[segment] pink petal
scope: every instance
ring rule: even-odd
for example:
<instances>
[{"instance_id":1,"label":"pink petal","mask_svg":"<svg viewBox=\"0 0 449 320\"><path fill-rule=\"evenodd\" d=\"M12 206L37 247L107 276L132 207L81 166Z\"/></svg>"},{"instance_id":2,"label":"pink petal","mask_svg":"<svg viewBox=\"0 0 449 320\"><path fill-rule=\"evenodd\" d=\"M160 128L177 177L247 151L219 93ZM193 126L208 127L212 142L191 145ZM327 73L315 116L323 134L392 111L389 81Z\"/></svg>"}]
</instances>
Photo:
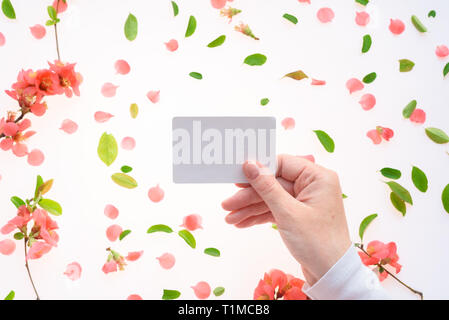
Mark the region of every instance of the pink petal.
<instances>
[{"instance_id":1,"label":"pink petal","mask_svg":"<svg viewBox=\"0 0 449 320\"><path fill-rule=\"evenodd\" d=\"M3 133L7 136L15 136L17 133L19 129L19 125L13 122L6 122L3 128Z\"/></svg>"},{"instance_id":2,"label":"pink petal","mask_svg":"<svg viewBox=\"0 0 449 320\"><path fill-rule=\"evenodd\" d=\"M143 300L141 296L136 294L131 294L133 295L129 295L127 299L128 300Z\"/></svg>"},{"instance_id":3,"label":"pink petal","mask_svg":"<svg viewBox=\"0 0 449 320\"><path fill-rule=\"evenodd\" d=\"M135 148L136 144L135 139L131 137L124 137L121 143L121 147L126 150L133 150Z\"/></svg>"},{"instance_id":4,"label":"pink petal","mask_svg":"<svg viewBox=\"0 0 449 320\"><path fill-rule=\"evenodd\" d=\"M69 279L73 281L78 280L81 276L82 269L80 264L77 262L73 262L67 266L66 270L64 273Z\"/></svg>"},{"instance_id":5,"label":"pink petal","mask_svg":"<svg viewBox=\"0 0 449 320\"><path fill-rule=\"evenodd\" d=\"M135 261L137 260L143 255L144 251L139 251L137 252L129 252L127 257L125 258L129 261Z\"/></svg>"},{"instance_id":6,"label":"pink petal","mask_svg":"<svg viewBox=\"0 0 449 320\"><path fill-rule=\"evenodd\" d=\"M46 31L45 27L39 24L33 25L35 26L30 27L31 34L37 39L41 39L46 35Z\"/></svg>"},{"instance_id":7,"label":"pink petal","mask_svg":"<svg viewBox=\"0 0 449 320\"><path fill-rule=\"evenodd\" d=\"M312 77L312 80L311 85L322 86L320 85L325 85L326 83L326 81L322 80L313 79Z\"/></svg>"},{"instance_id":8,"label":"pink petal","mask_svg":"<svg viewBox=\"0 0 449 320\"><path fill-rule=\"evenodd\" d=\"M440 45L439 47L438 45L435 52L438 57L443 58L448 56L449 54L449 49L448 47L444 45Z\"/></svg>"},{"instance_id":9,"label":"pink petal","mask_svg":"<svg viewBox=\"0 0 449 320\"><path fill-rule=\"evenodd\" d=\"M118 225L111 225L111 226L107 228L106 233L107 238L112 242L116 241L122 232L123 231L121 227Z\"/></svg>"},{"instance_id":10,"label":"pink petal","mask_svg":"<svg viewBox=\"0 0 449 320\"><path fill-rule=\"evenodd\" d=\"M150 188L148 192L148 197L149 197L151 201L156 203L161 201L164 197L164 192L157 184L157 186Z\"/></svg>"},{"instance_id":11,"label":"pink petal","mask_svg":"<svg viewBox=\"0 0 449 320\"><path fill-rule=\"evenodd\" d=\"M43 163L45 159L44 155L40 150L36 149L33 149L28 155L28 160L27 158L28 163L32 166L39 166Z\"/></svg>"},{"instance_id":12,"label":"pink petal","mask_svg":"<svg viewBox=\"0 0 449 320\"><path fill-rule=\"evenodd\" d=\"M107 262L103 265L102 270L105 274L107 274L113 272L117 272L117 262L116 262L112 260L112 261Z\"/></svg>"},{"instance_id":13,"label":"pink petal","mask_svg":"<svg viewBox=\"0 0 449 320\"><path fill-rule=\"evenodd\" d=\"M104 211L105 216L106 216L111 219L115 219L117 218L119 214L119 210L114 206L110 204L109 204L105 206Z\"/></svg>"},{"instance_id":14,"label":"pink petal","mask_svg":"<svg viewBox=\"0 0 449 320\"><path fill-rule=\"evenodd\" d=\"M360 101L359 102L364 110L368 110L372 109L375 105L376 103L376 99L374 95L368 93L362 96Z\"/></svg>"},{"instance_id":15,"label":"pink petal","mask_svg":"<svg viewBox=\"0 0 449 320\"><path fill-rule=\"evenodd\" d=\"M155 258L158 259L160 266L165 269L171 269L175 264L175 260L176 262L174 255L173 255L169 253L165 253L159 257Z\"/></svg>"},{"instance_id":16,"label":"pink petal","mask_svg":"<svg viewBox=\"0 0 449 320\"><path fill-rule=\"evenodd\" d=\"M123 60L117 60L115 63L115 68L117 73L123 75L125 75L129 73L130 71L130 66L127 61Z\"/></svg>"},{"instance_id":17,"label":"pink petal","mask_svg":"<svg viewBox=\"0 0 449 320\"><path fill-rule=\"evenodd\" d=\"M0 32L0 48L2 45L3 47L6 41L5 36L4 37L3 33Z\"/></svg>"},{"instance_id":18,"label":"pink petal","mask_svg":"<svg viewBox=\"0 0 449 320\"><path fill-rule=\"evenodd\" d=\"M383 138L387 141L388 141L394 136L394 132L393 130L389 128L377 126L378 131L380 127L382 133L381 134L382 138Z\"/></svg>"},{"instance_id":19,"label":"pink petal","mask_svg":"<svg viewBox=\"0 0 449 320\"><path fill-rule=\"evenodd\" d=\"M94 114L94 116L95 120L100 123L102 123L106 122L111 118L115 116L111 114L106 112L98 111Z\"/></svg>"},{"instance_id":20,"label":"pink petal","mask_svg":"<svg viewBox=\"0 0 449 320\"><path fill-rule=\"evenodd\" d=\"M297 0L301 3L306 3L310 4L311 3L310 0Z\"/></svg>"},{"instance_id":21,"label":"pink petal","mask_svg":"<svg viewBox=\"0 0 449 320\"><path fill-rule=\"evenodd\" d=\"M68 134L72 134L76 132L78 129L78 125L73 121L69 119L65 119L62 124L60 128L60 130L62 130Z\"/></svg>"},{"instance_id":22,"label":"pink petal","mask_svg":"<svg viewBox=\"0 0 449 320\"><path fill-rule=\"evenodd\" d=\"M426 118L426 113L421 109L415 109L411 115L410 116L410 121L421 124L425 122Z\"/></svg>"},{"instance_id":23,"label":"pink petal","mask_svg":"<svg viewBox=\"0 0 449 320\"><path fill-rule=\"evenodd\" d=\"M147 94L148 99L153 103L155 103L159 102L160 98L160 91L149 91Z\"/></svg>"},{"instance_id":24,"label":"pink petal","mask_svg":"<svg viewBox=\"0 0 449 320\"><path fill-rule=\"evenodd\" d=\"M0 241L0 253L4 255L10 255L15 251L16 247L16 246L15 242L9 239L5 239L7 240Z\"/></svg>"},{"instance_id":25,"label":"pink petal","mask_svg":"<svg viewBox=\"0 0 449 320\"><path fill-rule=\"evenodd\" d=\"M5 151L6 151L10 150L13 146L14 142L14 140L10 138L2 138L4 139L0 140L0 148Z\"/></svg>"},{"instance_id":26,"label":"pink petal","mask_svg":"<svg viewBox=\"0 0 449 320\"><path fill-rule=\"evenodd\" d=\"M58 13L62 13L62 12L66 11L68 6L67 1L59 0L59 6L58 4L58 0L56 0L53 2L53 6L55 9L57 8Z\"/></svg>"},{"instance_id":27,"label":"pink petal","mask_svg":"<svg viewBox=\"0 0 449 320\"><path fill-rule=\"evenodd\" d=\"M286 118L282 120L281 124L284 128L285 130L294 129L295 127L295 120L292 118Z\"/></svg>"},{"instance_id":28,"label":"pink petal","mask_svg":"<svg viewBox=\"0 0 449 320\"><path fill-rule=\"evenodd\" d=\"M211 0L212 7L216 9L222 9L226 4L226 0Z\"/></svg>"},{"instance_id":29,"label":"pink petal","mask_svg":"<svg viewBox=\"0 0 449 320\"><path fill-rule=\"evenodd\" d=\"M52 249L52 246L44 242L38 241L36 243L35 241L29 250L26 259L38 259L40 258L47 253Z\"/></svg>"},{"instance_id":30,"label":"pink petal","mask_svg":"<svg viewBox=\"0 0 449 320\"><path fill-rule=\"evenodd\" d=\"M397 19L390 19L390 22L389 29L393 34L398 35L402 33L405 29L405 25L401 20Z\"/></svg>"},{"instance_id":31,"label":"pink petal","mask_svg":"<svg viewBox=\"0 0 449 320\"><path fill-rule=\"evenodd\" d=\"M29 128L31 125L31 121L29 119L25 119L21 121L18 125L18 130L22 132Z\"/></svg>"},{"instance_id":32,"label":"pink petal","mask_svg":"<svg viewBox=\"0 0 449 320\"><path fill-rule=\"evenodd\" d=\"M335 15L332 9L325 7L320 9L319 9L317 13L317 18L318 18L320 22L325 23L331 22L335 16Z\"/></svg>"},{"instance_id":33,"label":"pink petal","mask_svg":"<svg viewBox=\"0 0 449 320\"><path fill-rule=\"evenodd\" d=\"M167 50L171 51L172 52L176 51L178 49L179 45L178 46L178 41L174 39L171 39L171 40L166 43L165 43Z\"/></svg>"},{"instance_id":34,"label":"pink petal","mask_svg":"<svg viewBox=\"0 0 449 320\"><path fill-rule=\"evenodd\" d=\"M351 94L354 92L362 90L364 87L363 83L359 80L355 78L351 78L346 82L346 86L350 93Z\"/></svg>"},{"instance_id":35,"label":"pink petal","mask_svg":"<svg viewBox=\"0 0 449 320\"><path fill-rule=\"evenodd\" d=\"M105 83L102 88L101 91L102 95L105 97L114 97L116 94L116 90L118 87L111 83Z\"/></svg>"},{"instance_id":36,"label":"pink petal","mask_svg":"<svg viewBox=\"0 0 449 320\"><path fill-rule=\"evenodd\" d=\"M208 283L203 281L200 281L202 282L198 282L195 286L190 287L194 290L195 295L200 299L206 299L210 296L211 290L211 289Z\"/></svg>"},{"instance_id":37,"label":"pink petal","mask_svg":"<svg viewBox=\"0 0 449 320\"><path fill-rule=\"evenodd\" d=\"M369 137L375 145L376 144L380 144L382 140L382 139L378 131L374 129L367 132L367 137Z\"/></svg>"},{"instance_id":38,"label":"pink petal","mask_svg":"<svg viewBox=\"0 0 449 320\"><path fill-rule=\"evenodd\" d=\"M369 23L370 19L370 15L366 12L362 11L364 12L356 12L356 18L355 20L357 25L361 26L365 26Z\"/></svg>"},{"instance_id":39,"label":"pink petal","mask_svg":"<svg viewBox=\"0 0 449 320\"><path fill-rule=\"evenodd\" d=\"M28 148L25 144L21 143L15 143L12 148L12 153L18 157L23 157L27 155L28 153Z\"/></svg>"},{"instance_id":40,"label":"pink petal","mask_svg":"<svg viewBox=\"0 0 449 320\"><path fill-rule=\"evenodd\" d=\"M183 224L180 226L192 231L193 231L200 228L202 229L202 218L200 215L196 214L190 214L192 215L185 216L183 219Z\"/></svg>"}]
</instances>

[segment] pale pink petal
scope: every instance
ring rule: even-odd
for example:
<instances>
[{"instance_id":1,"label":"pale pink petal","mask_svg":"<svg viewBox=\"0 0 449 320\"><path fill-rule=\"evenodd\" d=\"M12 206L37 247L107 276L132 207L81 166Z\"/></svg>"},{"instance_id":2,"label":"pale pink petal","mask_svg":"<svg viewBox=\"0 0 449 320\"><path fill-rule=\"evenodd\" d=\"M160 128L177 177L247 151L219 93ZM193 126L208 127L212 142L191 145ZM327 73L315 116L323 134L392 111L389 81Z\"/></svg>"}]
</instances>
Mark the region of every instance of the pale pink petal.
<instances>
[{"instance_id":1,"label":"pale pink petal","mask_svg":"<svg viewBox=\"0 0 449 320\"><path fill-rule=\"evenodd\" d=\"M164 192L160 187L158 184L157 186L150 188L148 192L148 196L152 202L160 202L164 197Z\"/></svg>"},{"instance_id":2,"label":"pale pink petal","mask_svg":"<svg viewBox=\"0 0 449 320\"><path fill-rule=\"evenodd\" d=\"M126 137L122 139L121 143L121 147L126 150L133 150L135 148L136 144L135 139L131 137Z\"/></svg>"},{"instance_id":3,"label":"pale pink petal","mask_svg":"<svg viewBox=\"0 0 449 320\"><path fill-rule=\"evenodd\" d=\"M10 138L2 138L4 139L0 140L0 148L5 151L6 151L10 150L13 146L14 142L14 140Z\"/></svg>"},{"instance_id":4,"label":"pale pink petal","mask_svg":"<svg viewBox=\"0 0 449 320\"><path fill-rule=\"evenodd\" d=\"M45 157L41 150L35 149L28 154L28 160L27 158L28 163L32 166L39 166L44 162L45 158Z\"/></svg>"},{"instance_id":5,"label":"pale pink petal","mask_svg":"<svg viewBox=\"0 0 449 320\"><path fill-rule=\"evenodd\" d=\"M367 132L367 137L369 137L375 145L376 144L380 144L382 140L382 139L378 131L374 129Z\"/></svg>"},{"instance_id":6,"label":"pale pink petal","mask_svg":"<svg viewBox=\"0 0 449 320\"><path fill-rule=\"evenodd\" d=\"M294 129L295 127L295 120L293 118L289 118L289 117L282 120L281 124L284 128L285 130Z\"/></svg>"},{"instance_id":7,"label":"pale pink petal","mask_svg":"<svg viewBox=\"0 0 449 320\"><path fill-rule=\"evenodd\" d=\"M12 153L18 157L23 157L27 155L28 153L28 148L25 144L19 143L15 143L12 148Z\"/></svg>"},{"instance_id":8,"label":"pale pink petal","mask_svg":"<svg viewBox=\"0 0 449 320\"><path fill-rule=\"evenodd\" d=\"M210 296L211 290L211 289L208 283L204 281L200 281L202 282L198 282L195 286L190 287L194 290L195 295L200 299L206 299Z\"/></svg>"},{"instance_id":9,"label":"pale pink petal","mask_svg":"<svg viewBox=\"0 0 449 320\"><path fill-rule=\"evenodd\" d=\"M175 264L175 260L176 262L174 255L173 255L169 253L165 253L159 257L155 258L159 261L160 266L165 269L171 269Z\"/></svg>"},{"instance_id":10,"label":"pale pink petal","mask_svg":"<svg viewBox=\"0 0 449 320\"><path fill-rule=\"evenodd\" d=\"M363 83L359 80L355 78L351 78L346 82L346 86L350 93L351 94L354 92L362 90L364 87Z\"/></svg>"},{"instance_id":11,"label":"pale pink petal","mask_svg":"<svg viewBox=\"0 0 449 320\"><path fill-rule=\"evenodd\" d=\"M202 218L200 215L196 214L190 214L192 215L185 216L183 219L183 224L180 226L192 231L193 231L200 228L202 229Z\"/></svg>"},{"instance_id":12,"label":"pale pink petal","mask_svg":"<svg viewBox=\"0 0 449 320\"><path fill-rule=\"evenodd\" d=\"M131 294L133 295L129 295L127 299L128 300L143 300L141 296L136 294Z\"/></svg>"},{"instance_id":13,"label":"pale pink petal","mask_svg":"<svg viewBox=\"0 0 449 320\"><path fill-rule=\"evenodd\" d=\"M4 35L2 35L4 34L0 32L0 47L5 45L6 40Z\"/></svg>"},{"instance_id":14,"label":"pale pink petal","mask_svg":"<svg viewBox=\"0 0 449 320\"><path fill-rule=\"evenodd\" d=\"M129 261L135 261L137 260L143 255L144 251L139 251L135 252L129 252L126 258Z\"/></svg>"},{"instance_id":15,"label":"pale pink petal","mask_svg":"<svg viewBox=\"0 0 449 320\"><path fill-rule=\"evenodd\" d=\"M33 25L35 26L30 27L31 34L37 39L41 39L46 35L46 31L45 27L39 24Z\"/></svg>"},{"instance_id":16,"label":"pale pink petal","mask_svg":"<svg viewBox=\"0 0 449 320\"><path fill-rule=\"evenodd\" d=\"M102 87L101 92L104 97L113 97L116 95L116 91L118 87L118 86L115 85L111 83L105 83Z\"/></svg>"},{"instance_id":17,"label":"pale pink petal","mask_svg":"<svg viewBox=\"0 0 449 320\"><path fill-rule=\"evenodd\" d=\"M117 261L116 263L113 259L112 261L107 262L103 265L102 270L105 274L107 274L113 272L117 272Z\"/></svg>"},{"instance_id":18,"label":"pale pink petal","mask_svg":"<svg viewBox=\"0 0 449 320\"><path fill-rule=\"evenodd\" d=\"M116 241L119 237L123 230L122 229L119 225L111 225L111 226L107 228L106 233L108 239L112 242Z\"/></svg>"},{"instance_id":19,"label":"pale pink petal","mask_svg":"<svg viewBox=\"0 0 449 320\"><path fill-rule=\"evenodd\" d=\"M21 121L18 125L18 130L22 132L29 128L31 125L31 121L29 119L25 119Z\"/></svg>"},{"instance_id":20,"label":"pale pink petal","mask_svg":"<svg viewBox=\"0 0 449 320\"><path fill-rule=\"evenodd\" d=\"M8 122L4 124L3 129L3 133L7 136L15 136L17 133L19 129L19 125L14 122Z\"/></svg>"},{"instance_id":21,"label":"pale pink petal","mask_svg":"<svg viewBox=\"0 0 449 320\"><path fill-rule=\"evenodd\" d=\"M110 204L109 204L105 206L104 211L105 216L106 216L111 219L115 219L117 218L119 214L119 210L114 206Z\"/></svg>"},{"instance_id":22,"label":"pale pink petal","mask_svg":"<svg viewBox=\"0 0 449 320\"><path fill-rule=\"evenodd\" d=\"M370 19L370 15L366 12L362 11L364 12L356 12L356 18L355 20L357 25L361 26L365 26L369 23Z\"/></svg>"},{"instance_id":23,"label":"pale pink petal","mask_svg":"<svg viewBox=\"0 0 449 320\"><path fill-rule=\"evenodd\" d=\"M311 85L322 86L320 85L325 85L326 83L326 81L322 80L313 79L312 77L312 80Z\"/></svg>"},{"instance_id":24,"label":"pale pink petal","mask_svg":"<svg viewBox=\"0 0 449 320\"><path fill-rule=\"evenodd\" d=\"M78 280L81 276L82 269L80 264L77 262L73 262L67 266L66 270L64 273L69 279L73 281Z\"/></svg>"},{"instance_id":25,"label":"pale pink petal","mask_svg":"<svg viewBox=\"0 0 449 320\"><path fill-rule=\"evenodd\" d=\"M56 10L57 7L57 12L60 13L61 13L67 10L68 5L67 3L68 1L59 0L59 4L58 5L58 0L54 0L53 5L53 6Z\"/></svg>"},{"instance_id":26,"label":"pale pink petal","mask_svg":"<svg viewBox=\"0 0 449 320\"><path fill-rule=\"evenodd\" d=\"M426 118L426 114L424 111L424 110L416 108L410 116L410 121L421 124L425 122Z\"/></svg>"},{"instance_id":27,"label":"pale pink petal","mask_svg":"<svg viewBox=\"0 0 449 320\"><path fill-rule=\"evenodd\" d=\"M306 3L310 4L311 3L310 0L297 0L301 3Z\"/></svg>"},{"instance_id":28,"label":"pale pink petal","mask_svg":"<svg viewBox=\"0 0 449 320\"><path fill-rule=\"evenodd\" d=\"M436 47L436 51L435 52L438 57L443 58L448 56L449 54L449 49L448 47L444 45L441 45Z\"/></svg>"},{"instance_id":29,"label":"pale pink petal","mask_svg":"<svg viewBox=\"0 0 449 320\"><path fill-rule=\"evenodd\" d=\"M111 118L115 116L111 114L106 112L98 111L94 114L94 116L95 120L100 123L102 123L106 122Z\"/></svg>"},{"instance_id":30,"label":"pale pink petal","mask_svg":"<svg viewBox=\"0 0 449 320\"><path fill-rule=\"evenodd\" d=\"M115 68L117 73L123 75L125 75L129 73L130 71L130 66L127 61L123 60L117 60L115 63Z\"/></svg>"},{"instance_id":31,"label":"pale pink petal","mask_svg":"<svg viewBox=\"0 0 449 320\"><path fill-rule=\"evenodd\" d=\"M165 45L167 49L168 50L172 52L176 51L178 49L179 45L178 46L178 41L174 39L171 39L171 40L165 43Z\"/></svg>"},{"instance_id":32,"label":"pale pink petal","mask_svg":"<svg viewBox=\"0 0 449 320\"><path fill-rule=\"evenodd\" d=\"M68 134L72 134L76 132L78 129L78 124L73 121L69 119L65 119L62 123L60 130L62 130Z\"/></svg>"},{"instance_id":33,"label":"pale pink petal","mask_svg":"<svg viewBox=\"0 0 449 320\"><path fill-rule=\"evenodd\" d=\"M44 242L38 241L36 243L35 241L29 250L26 259L38 259L40 258L47 253L52 249L52 246Z\"/></svg>"},{"instance_id":34,"label":"pale pink petal","mask_svg":"<svg viewBox=\"0 0 449 320\"><path fill-rule=\"evenodd\" d=\"M16 247L16 246L15 242L9 239L5 239L7 240L0 241L0 253L4 255L10 255L15 251Z\"/></svg>"},{"instance_id":35,"label":"pale pink petal","mask_svg":"<svg viewBox=\"0 0 449 320\"><path fill-rule=\"evenodd\" d=\"M397 19L390 19L390 22L389 29L393 34L398 35L402 33L405 29L405 25L401 20Z\"/></svg>"},{"instance_id":36,"label":"pale pink petal","mask_svg":"<svg viewBox=\"0 0 449 320\"><path fill-rule=\"evenodd\" d=\"M362 96L360 101L359 102L362 107L364 110L368 110L372 109L375 105L376 103L376 99L374 95L368 93Z\"/></svg>"},{"instance_id":37,"label":"pale pink petal","mask_svg":"<svg viewBox=\"0 0 449 320\"><path fill-rule=\"evenodd\" d=\"M320 22L325 23L331 22L335 16L335 15L332 9L325 7L320 9L319 9L317 13L317 18L318 18Z\"/></svg>"},{"instance_id":38,"label":"pale pink petal","mask_svg":"<svg viewBox=\"0 0 449 320\"><path fill-rule=\"evenodd\" d=\"M226 0L211 0L212 7L216 9L222 9L226 4Z\"/></svg>"},{"instance_id":39,"label":"pale pink petal","mask_svg":"<svg viewBox=\"0 0 449 320\"><path fill-rule=\"evenodd\" d=\"M155 103L159 102L160 98L160 91L149 91L147 94L148 99L153 103Z\"/></svg>"}]
</instances>

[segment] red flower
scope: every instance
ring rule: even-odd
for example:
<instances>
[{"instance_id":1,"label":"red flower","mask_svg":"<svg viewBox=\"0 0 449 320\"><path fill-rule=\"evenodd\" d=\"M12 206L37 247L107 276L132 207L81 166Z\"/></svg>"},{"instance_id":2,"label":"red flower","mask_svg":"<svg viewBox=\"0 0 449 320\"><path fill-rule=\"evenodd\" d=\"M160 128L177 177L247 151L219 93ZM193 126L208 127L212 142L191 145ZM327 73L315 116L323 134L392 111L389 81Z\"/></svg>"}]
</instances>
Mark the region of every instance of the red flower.
<instances>
[{"instance_id":1,"label":"red flower","mask_svg":"<svg viewBox=\"0 0 449 320\"><path fill-rule=\"evenodd\" d=\"M291 275L287 275L283 272L276 269L272 269L269 273L265 273L264 279L259 281L259 283L254 292L254 300L279 300L282 298L285 300L307 300L307 296L302 292L302 288L304 284L303 280L296 278Z\"/></svg>"},{"instance_id":2,"label":"red flower","mask_svg":"<svg viewBox=\"0 0 449 320\"><path fill-rule=\"evenodd\" d=\"M55 72L59 77L60 85L67 97L72 97L73 93L78 96L80 95L79 86L81 83L82 79L81 75L74 70L75 64L71 64L67 63L65 64L60 61L55 61L54 64L49 63L51 71Z\"/></svg>"},{"instance_id":3,"label":"red flower","mask_svg":"<svg viewBox=\"0 0 449 320\"><path fill-rule=\"evenodd\" d=\"M38 70L36 74L35 85L38 93L42 95L49 95L62 94L63 90L60 84L60 80L57 74L47 69L42 70Z\"/></svg>"},{"instance_id":4,"label":"red flower","mask_svg":"<svg viewBox=\"0 0 449 320\"><path fill-rule=\"evenodd\" d=\"M5 118L0 119L0 134L4 134L5 138L0 141L0 148L5 151L11 150L17 157L22 157L28 154L28 148L23 142L36 133L32 131L23 132L31 126L31 122L29 119L25 119L17 123L15 122L15 118L14 114L10 113L7 120L3 119Z\"/></svg>"},{"instance_id":5,"label":"red flower","mask_svg":"<svg viewBox=\"0 0 449 320\"><path fill-rule=\"evenodd\" d=\"M400 273L402 266L396 262L398 262L399 258L397 254L397 245L393 242L386 244L380 241L371 241L368 245L366 249L366 253L362 252L358 252L361 259L363 263L367 266L380 264L383 267L379 267L379 278L382 282L388 275L383 266L389 265L395 268L396 273Z\"/></svg>"}]
</instances>

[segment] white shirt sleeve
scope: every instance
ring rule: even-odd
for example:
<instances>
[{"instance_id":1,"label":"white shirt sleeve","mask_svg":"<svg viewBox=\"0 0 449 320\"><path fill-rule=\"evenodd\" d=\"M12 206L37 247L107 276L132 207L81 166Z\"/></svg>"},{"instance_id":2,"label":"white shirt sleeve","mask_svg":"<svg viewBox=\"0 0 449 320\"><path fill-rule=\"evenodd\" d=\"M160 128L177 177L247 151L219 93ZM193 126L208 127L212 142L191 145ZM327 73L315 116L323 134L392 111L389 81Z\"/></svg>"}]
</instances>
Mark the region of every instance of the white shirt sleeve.
<instances>
[{"instance_id":1,"label":"white shirt sleeve","mask_svg":"<svg viewBox=\"0 0 449 320\"><path fill-rule=\"evenodd\" d=\"M305 283L303 287L303 292L313 300L386 300L390 298L386 292L381 286L377 276L372 270L362 264L361 260L355 248L352 245L347 251L325 275L312 286Z\"/></svg>"}]
</instances>

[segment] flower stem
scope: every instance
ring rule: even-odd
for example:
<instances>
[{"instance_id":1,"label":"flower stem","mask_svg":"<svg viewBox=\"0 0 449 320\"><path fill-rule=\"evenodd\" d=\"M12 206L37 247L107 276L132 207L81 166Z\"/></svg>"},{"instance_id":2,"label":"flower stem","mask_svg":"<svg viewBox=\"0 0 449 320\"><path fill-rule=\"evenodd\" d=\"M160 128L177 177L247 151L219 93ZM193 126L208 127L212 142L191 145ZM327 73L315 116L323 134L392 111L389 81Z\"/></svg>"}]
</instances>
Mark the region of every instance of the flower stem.
<instances>
[{"instance_id":1,"label":"flower stem","mask_svg":"<svg viewBox=\"0 0 449 320\"><path fill-rule=\"evenodd\" d=\"M421 300L423 300L423 293L412 288L408 285L406 284L402 281L396 276L389 271L383 266L379 263L377 263L376 266L384 270L388 274L401 284L407 288L415 294L419 295ZM370 257L372 256L364 249L363 244L358 244L357 247Z\"/></svg>"},{"instance_id":2,"label":"flower stem","mask_svg":"<svg viewBox=\"0 0 449 320\"><path fill-rule=\"evenodd\" d=\"M27 255L27 246L28 238L26 237L24 238L24 242L25 260L25 266L27 270L28 275L35 293L36 295L36 300L40 300L40 298L37 291L33 280L31 274L30 269L28 264Z\"/></svg>"},{"instance_id":3,"label":"flower stem","mask_svg":"<svg viewBox=\"0 0 449 320\"><path fill-rule=\"evenodd\" d=\"M58 61L61 61L60 55L59 42L58 37L57 22L55 22L54 26L55 32L56 46ZM58 0L57 2L56 9L56 13L58 13L59 3L62 0Z\"/></svg>"}]
</instances>

